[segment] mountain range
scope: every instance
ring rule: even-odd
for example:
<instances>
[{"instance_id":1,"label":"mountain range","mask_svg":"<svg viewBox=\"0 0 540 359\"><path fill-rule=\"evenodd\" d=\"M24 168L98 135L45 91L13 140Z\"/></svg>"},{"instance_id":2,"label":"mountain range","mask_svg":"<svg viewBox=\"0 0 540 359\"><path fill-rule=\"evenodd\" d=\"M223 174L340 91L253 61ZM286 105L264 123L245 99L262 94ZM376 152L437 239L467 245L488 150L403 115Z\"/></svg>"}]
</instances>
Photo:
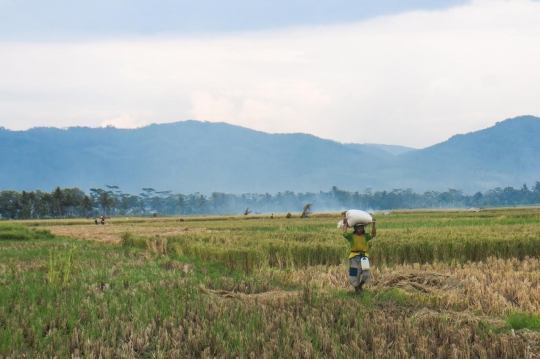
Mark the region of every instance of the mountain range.
<instances>
[{"instance_id":1,"label":"mountain range","mask_svg":"<svg viewBox=\"0 0 540 359\"><path fill-rule=\"evenodd\" d=\"M181 193L275 193L288 190L296 192L316 192L334 187L350 191L386 190L411 188L415 191L461 189L467 194L499 187L531 185L540 179L540 117L523 116L498 122L492 127L480 131L454 136L446 141L424 149L414 149L400 146L369 144L345 144L305 134L270 134L224 123L186 121L167 124L155 124L136 129L74 127L65 129L39 127L23 131L12 131L0 127L0 190L40 190L51 191L58 186L65 188L77 187L85 191L110 185L118 186L125 193L137 194L149 187L159 191L169 190Z\"/></svg>"}]
</instances>

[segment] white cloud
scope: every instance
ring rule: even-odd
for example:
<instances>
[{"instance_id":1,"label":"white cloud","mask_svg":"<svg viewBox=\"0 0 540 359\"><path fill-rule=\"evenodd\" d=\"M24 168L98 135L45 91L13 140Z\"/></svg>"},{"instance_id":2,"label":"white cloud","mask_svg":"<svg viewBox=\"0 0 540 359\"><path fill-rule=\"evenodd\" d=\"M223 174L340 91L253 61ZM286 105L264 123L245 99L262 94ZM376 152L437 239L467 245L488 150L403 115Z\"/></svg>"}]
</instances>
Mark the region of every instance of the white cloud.
<instances>
[{"instance_id":1,"label":"white cloud","mask_svg":"<svg viewBox=\"0 0 540 359\"><path fill-rule=\"evenodd\" d=\"M417 11L348 25L289 29L277 31L172 38L168 37L140 38L83 43L34 44L30 43L0 43L0 126L17 129L39 126L113 125L119 127L138 127L144 124L179 121L189 119L227 122L268 132L304 132L344 142L373 142L423 147L445 140L453 134L479 130L506 118L525 114L540 115L540 104L536 98L540 90L540 24L540 3L531 1L479 0L465 6L434 12Z\"/></svg>"},{"instance_id":2,"label":"white cloud","mask_svg":"<svg viewBox=\"0 0 540 359\"><path fill-rule=\"evenodd\" d=\"M196 91L191 94L192 111L195 118L202 120L208 119L215 122L234 122L237 113L233 102L225 98L216 98L204 91Z\"/></svg>"}]
</instances>

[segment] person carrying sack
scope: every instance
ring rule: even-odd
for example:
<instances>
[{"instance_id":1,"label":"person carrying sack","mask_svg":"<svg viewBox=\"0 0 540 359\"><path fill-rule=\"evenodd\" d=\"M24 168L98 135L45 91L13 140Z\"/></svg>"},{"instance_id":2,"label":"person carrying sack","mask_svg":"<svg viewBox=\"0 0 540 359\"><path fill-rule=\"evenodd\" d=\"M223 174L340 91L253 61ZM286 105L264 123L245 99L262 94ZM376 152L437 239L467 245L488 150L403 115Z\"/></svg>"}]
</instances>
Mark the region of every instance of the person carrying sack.
<instances>
[{"instance_id":1,"label":"person carrying sack","mask_svg":"<svg viewBox=\"0 0 540 359\"><path fill-rule=\"evenodd\" d=\"M354 231L351 233L347 233L348 225L346 217L343 221L343 237L350 243L349 268L349 282L355 289L355 294L360 294L363 285L371 280L371 275L369 270L368 249L368 242L376 236L376 221L374 217L372 220L372 228L370 234L365 232L364 224L357 224L353 226Z\"/></svg>"}]
</instances>

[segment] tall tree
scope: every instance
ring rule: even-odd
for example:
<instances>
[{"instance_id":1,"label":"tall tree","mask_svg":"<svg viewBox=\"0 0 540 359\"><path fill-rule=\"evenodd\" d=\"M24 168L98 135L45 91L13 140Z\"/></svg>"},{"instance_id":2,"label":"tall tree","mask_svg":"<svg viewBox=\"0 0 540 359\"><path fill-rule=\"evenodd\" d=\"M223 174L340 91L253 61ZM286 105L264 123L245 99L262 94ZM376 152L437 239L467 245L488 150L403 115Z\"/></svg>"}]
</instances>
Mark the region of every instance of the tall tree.
<instances>
[{"instance_id":1,"label":"tall tree","mask_svg":"<svg viewBox=\"0 0 540 359\"><path fill-rule=\"evenodd\" d=\"M86 194L81 189L77 188L66 188L63 190L64 196L64 215L71 217L81 217L81 208L82 202Z\"/></svg>"},{"instance_id":2,"label":"tall tree","mask_svg":"<svg viewBox=\"0 0 540 359\"><path fill-rule=\"evenodd\" d=\"M19 218L19 212L21 209L21 196L18 192L11 190L8 190L0 192L0 215L2 218L15 219Z\"/></svg>"},{"instance_id":3,"label":"tall tree","mask_svg":"<svg viewBox=\"0 0 540 359\"><path fill-rule=\"evenodd\" d=\"M94 205L92 199L87 195L85 195L82 201L81 205L81 209L85 216L85 217L89 218L89 214L92 210Z\"/></svg>"},{"instance_id":4,"label":"tall tree","mask_svg":"<svg viewBox=\"0 0 540 359\"><path fill-rule=\"evenodd\" d=\"M21 203L22 209L21 218L26 219L28 219L32 217L33 202L29 193L23 190L21 194Z\"/></svg>"},{"instance_id":5,"label":"tall tree","mask_svg":"<svg viewBox=\"0 0 540 359\"><path fill-rule=\"evenodd\" d=\"M104 214L109 214L111 209L115 204L114 198L111 196L111 192L109 191L103 191L100 195L98 199L98 202Z\"/></svg>"},{"instance_id":6,"label":"tall tree","mask_svg":"<svg viewBox=\"0 0 540 359\"><path fill-rule=\"evenodd\" d=\"M62 210L64 198L64 194L60 187L58 187L53 191L52 196L54 203L54 209L58 215L58 216L62 217Z\"/></svg>"},{"instance_id":7,"label":"tall tree","mask_svg":"<svg viewBox=\"0 0 540 359\"><path fill-rule=\"evenodd\" d=\"M176 210L176 214L186 214L187 212L187 207L186 196L182 194L179 193L174 195L174 201Z\"/></svg>"}]
</instances>

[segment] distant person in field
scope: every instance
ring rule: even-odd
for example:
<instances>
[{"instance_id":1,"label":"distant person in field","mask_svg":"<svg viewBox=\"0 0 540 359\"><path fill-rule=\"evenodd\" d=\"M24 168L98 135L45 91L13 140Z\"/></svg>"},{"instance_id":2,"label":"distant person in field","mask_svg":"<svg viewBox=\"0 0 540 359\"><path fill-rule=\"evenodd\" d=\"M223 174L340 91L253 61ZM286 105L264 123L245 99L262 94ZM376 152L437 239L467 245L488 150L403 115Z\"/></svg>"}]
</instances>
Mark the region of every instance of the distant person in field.
<instances>
[{"instance_id":1,"label":"distant person in field","mask_svg":"<svg viewBox=\"0 0 540 359\"><path fill-rule=\"evenodd\" d=\"M348 225L346 217L343 221L343 237L350 243L349 268L349 282L355 289L355 293L359 295L362 290L363 285L371 280L371 275L369 270L362 270L361 263L362 257L368 257L368 243L372 238L376 236L376 221L373 217L372 224L371 234L365 232L364 225L358 224L353 227L354 231L350 233L348 231L347 233Z\"/></svg>"},{"instance_id":2,"label":"distant person in field","mask_svg":"<svg viewBox=\"0 0 540 359\"><path fill-rule=\"evenodd\" d=\"M98 221L97 218L94 218L95 222L95 225L98 225Z\"/></svg>"},{"instance_id":3,"label":"distant person in field","mask_svg":"<svg viewBox=\"0 0 540 359\"><path fill-rule=\"evenodd\" d=\"M105 216L101 216L101 224L104 225L105 223Z\"/></svg>"}]
</instances>

